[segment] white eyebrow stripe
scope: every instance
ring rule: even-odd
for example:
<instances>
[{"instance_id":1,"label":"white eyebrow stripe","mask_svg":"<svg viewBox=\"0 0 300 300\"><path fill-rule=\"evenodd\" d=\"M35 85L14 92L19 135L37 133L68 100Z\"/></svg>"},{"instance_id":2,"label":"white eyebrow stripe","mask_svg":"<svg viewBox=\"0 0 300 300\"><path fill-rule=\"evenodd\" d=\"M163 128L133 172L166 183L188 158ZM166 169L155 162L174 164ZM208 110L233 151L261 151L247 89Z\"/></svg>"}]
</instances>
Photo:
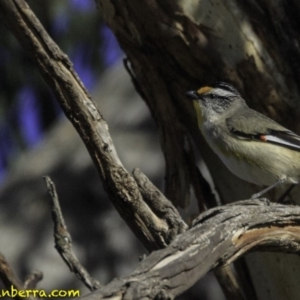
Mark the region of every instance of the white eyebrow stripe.
<instances>
[{"instance_id":1,"label":"white eyebrow stripe","mask_svg":"<svg viewBox=\"0 0 300 300\"><path fill-rule=\"evenodd\" d=\"M296 144L289 142L281 138L279 138L273 135L264 135L264 137L268 140L266 141L272 142L283 145L289 146L295 148L300 149L300 146Z\"/></svg>"},{"instance_id":2,"label":"white eyebrow stripe","mask_svg":"<svg viewBox=\"0 0 300 300\"><path fill-rule=\"evenodd\" d=\"M214 90L209 92L210 93L217 94L224 97L229 97L235 95L232 91L225 90L221 88L215 88Z\"/></svg>"}]
</instances>

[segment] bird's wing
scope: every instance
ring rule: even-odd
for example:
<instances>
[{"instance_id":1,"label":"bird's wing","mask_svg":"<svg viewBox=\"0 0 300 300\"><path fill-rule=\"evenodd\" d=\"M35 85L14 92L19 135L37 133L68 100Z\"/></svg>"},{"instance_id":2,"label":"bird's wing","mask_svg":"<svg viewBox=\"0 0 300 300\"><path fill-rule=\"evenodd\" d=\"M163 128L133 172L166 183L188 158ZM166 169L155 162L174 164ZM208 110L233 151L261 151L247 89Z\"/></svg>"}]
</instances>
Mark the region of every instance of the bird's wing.
<instances>
[{"instance_id":1,"label":"bird's wing","mask_svg":"<svg viewBox=\"0 0 300 300\"><path fill-rule=\"evenodd\" d=\"M247 110L247 112L242 112L238 113L231 117L226 120L227 127L231 134L238 138L248 140L255 140L263 142L267 142L292 149L300 151L300 136L289 130L280 125L274 121L259 113L253 110Z\"/></svg>"}]
</instances>

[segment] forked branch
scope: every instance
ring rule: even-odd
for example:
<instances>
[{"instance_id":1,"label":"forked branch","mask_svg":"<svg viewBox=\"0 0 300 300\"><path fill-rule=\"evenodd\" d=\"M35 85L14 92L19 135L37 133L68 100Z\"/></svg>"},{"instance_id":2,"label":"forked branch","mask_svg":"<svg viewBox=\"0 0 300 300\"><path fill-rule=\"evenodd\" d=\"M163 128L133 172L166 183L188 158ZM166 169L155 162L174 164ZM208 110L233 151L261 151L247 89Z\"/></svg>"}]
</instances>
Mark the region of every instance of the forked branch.
<instances>
[{"instance_id":1,"label":"forked branch","mask_svg":"<svg viewBox=\"0 0 300 300\"><path fill-rule=\"evenodd\" d=\"M43 77L55 94L62 108L84 142L99 173L105 188L111 200L122 217L148 250L158 249L166 246L169 242L170 236L183 231L186 227L175 207L171 214L157 213L160 209L155 203L146 203L133 176L125 169L119 158L109 133L107 124L74 70L68 58L53 41L45 30L28 5L24 0L2 0L0 4L0 12L5 23L34 61ZM172 219L163 219L162 215Z\"/></svg>"}]
</instances>

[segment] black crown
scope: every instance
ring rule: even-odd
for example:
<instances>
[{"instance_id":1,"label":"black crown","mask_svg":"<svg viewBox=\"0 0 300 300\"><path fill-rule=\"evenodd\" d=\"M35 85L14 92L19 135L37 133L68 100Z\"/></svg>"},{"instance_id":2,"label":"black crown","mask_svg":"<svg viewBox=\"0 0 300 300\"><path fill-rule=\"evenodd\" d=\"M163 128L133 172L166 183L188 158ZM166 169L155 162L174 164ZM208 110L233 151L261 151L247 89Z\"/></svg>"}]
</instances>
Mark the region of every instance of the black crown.
<instances>
[{"instance_id":1,"label":"black crown","mask_svg":"<svg viewBox=\"0 0 300 300\"><path fill-rule=\"evenodd\" d=\"M215 82L213 85L214 88L220 88L230 92L236 95L240 95L238 91L230 84L224 82L218 81L219 82Z\"/></svg>"}]
</instances>

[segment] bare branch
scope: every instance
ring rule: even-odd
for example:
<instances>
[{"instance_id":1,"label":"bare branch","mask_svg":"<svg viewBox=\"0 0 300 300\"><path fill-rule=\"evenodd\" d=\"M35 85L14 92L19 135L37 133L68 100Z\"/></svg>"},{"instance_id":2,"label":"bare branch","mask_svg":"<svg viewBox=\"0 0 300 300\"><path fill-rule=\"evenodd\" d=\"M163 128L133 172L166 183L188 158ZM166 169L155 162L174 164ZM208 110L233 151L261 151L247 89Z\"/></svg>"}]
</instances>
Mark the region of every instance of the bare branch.
<instances>
[{"instance_id":1,"label":"bare branch","mask_svg":"<svg viewBox=\"0 0 300 300\"><path fill-rule=\"evenodd\" d=\"M108 126L75 72L70 61L49 36L24 0L2 0L0 4L0 10L3 19L8 27L31 56L46 81L55 93L60 104L66 115L75 127L86 146L100 175L105 188L117 210L148 250L158 249L165 246L168 242L168 221L159 218L144 201L135 181L123 166L118 156L108 131Z\"/></svg>"},{"instance_id":2,"label":"bare branch","mask_svg":"<svg viewBox=\"0 0 300 300\"><path fill-rule=\"evenodd\" d=\"M26 279L24 285L14 272L13 270L7 261L3 254L0 253L0 278L9 292L13 286L16 290L21 291L25 290L27 287ZM15 295L16 300L17 299L24 299L31 300L34 298L30 296L28 297L24 296L24 294L20 295L19 293ZM38 271L35 271L39 273L41 277L40 277L42 280L42 273Z\"/></svg>"},{"instance_id":3,"label":"bare branch","mask_svg":"<svg viewBox=\"0 0 300 300\"><path fill-rule=\"evenodd\" d=\"M155 213L160 218L167 221L169 230L166 232L167 236L167 243L171 242L177 234L184 232L188 227L183 221L177 210L173 205L158 189L138 168L133 170L133 176L138 185L138 187L142 195L144 200Z\"/></svg>"},{"instance_id":4,"label":"bare branch","mask_svg":"<svg viewBox=\"0 0 300 300\"><path fill-rule=\"evenodd\" d=\"M135 270L128 277L115 280L99 290L82 298L90 300L109 299L159 299L172 299L186 290L209 271L232 262L249 251L271 251L300 254L300 207L292 206L287 206L254 200L249 200L235 204L214 208L200 215L192 228L177 237L167 248L154 252L141 262Z\"/></svg>"},{"instance_id":5,"label":"bare branch","mask_svg":"<svg viewBox=\"0 0 300 300\"><path fill-rule=\"evenodd\" d=\"M16 276L8 262L7 263L6 259L3 254L0 253L0 277L2 281L7 288L10 288L10 286L13 286L18 289L22 289L23 287L22 283L18 277Z\"/></svg>"},{"instance_id":6,"label":"bare branch","mask_svg":"<svg viewBox=\"0 0 300 300\"><path fill-rule=\"evenodd\" d=\"M43 273L40 271L36 270L34 271L28 275L26 277L24 284L24 289L35 289L39 281L40 282L43 278Z\"/></svg>"},{"instance_id":7,"label":"bare branch","mask_svg":"<svg viewBox=\"0 0 300 300\"><path fill-rule=\"evenodd\" d=\"M101 286L99 282L90 276L88 272L81 264L74 253L72 249L72 241L71 236L67 229L60 206L56 189L54 184L48 176L45 176L44 179L46 183L51 202L52 213L52 217L54 224L54 231L55 247L71 271L92 291L97 290Z\"/></svg>"}]
</instances>

